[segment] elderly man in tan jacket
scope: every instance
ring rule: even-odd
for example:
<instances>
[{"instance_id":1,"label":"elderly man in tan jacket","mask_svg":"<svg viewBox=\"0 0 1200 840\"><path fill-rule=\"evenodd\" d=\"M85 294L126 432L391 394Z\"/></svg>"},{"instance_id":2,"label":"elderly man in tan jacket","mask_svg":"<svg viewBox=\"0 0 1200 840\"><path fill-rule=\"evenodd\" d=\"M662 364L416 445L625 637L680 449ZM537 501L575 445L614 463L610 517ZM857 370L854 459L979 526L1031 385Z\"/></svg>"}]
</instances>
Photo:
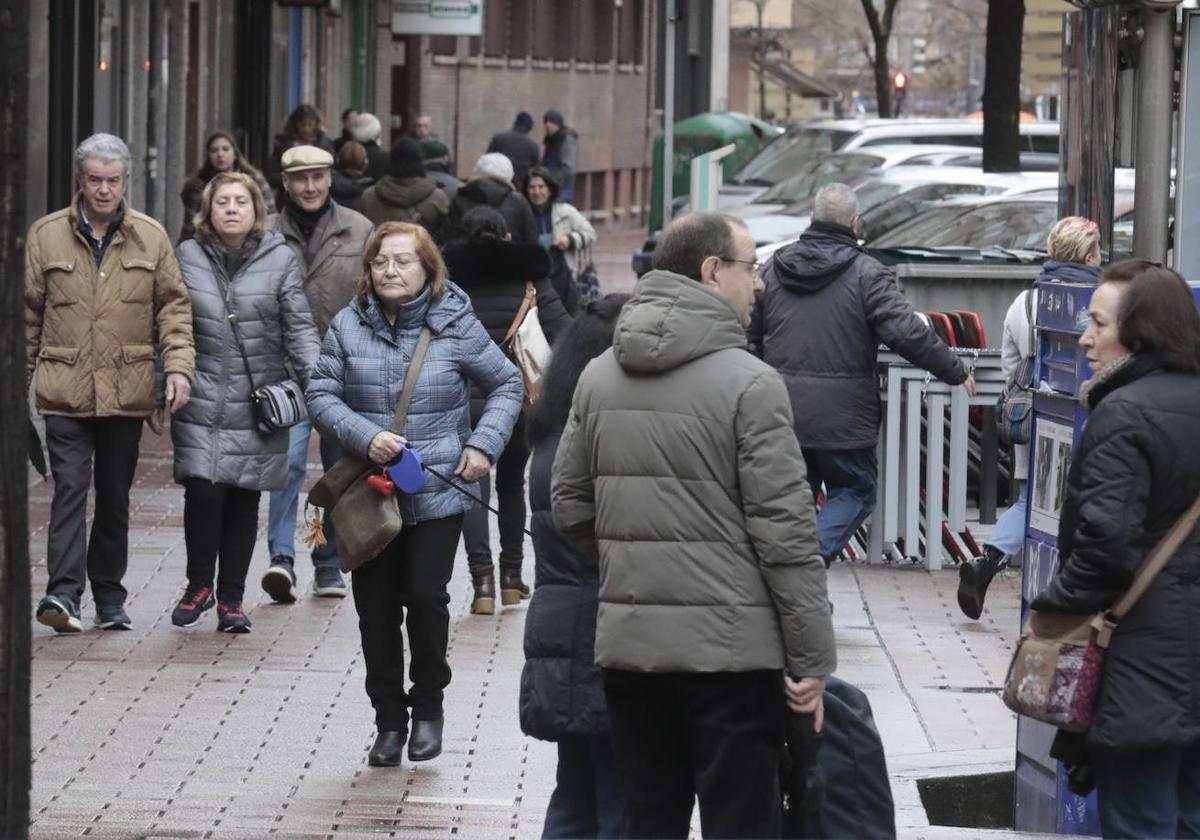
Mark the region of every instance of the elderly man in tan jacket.
<instances>
[{"instance_id":1,"label":"elderly man in tan jacket","mask_svg":"<svg viewBox=\"0 0 1200 840\"><path fill-rule=\"evenodd\" d=\"M45 417L46 438L55 485L49 525L47 559L49 582L36 619L60 633L81 632L80 603L87 580L91 581L96 625L103 629L130 629L122 580L127 567L129 493L138 459L142 422L147 419L155 432L161 432L165 411L176 412L188 399L194 367L191 304L167 235L159 223L127 206L124 197L132 161L126 144L114 135L96 134L83 141L74 154L79 191L69 207L35 221L27 234L25 312L27 335L27 375L35 380L36 409ZM95 508L90 537L85 533L87 498L94 466ZM165 401L156 405L156 368L165 374Z\"/></svg>"},{"instance_id":2,"label":"elderly man in tan jacket","mask_svg":"<svg viewBox=\"0 0 1200 840\"><path fill-rule=\"evenodd\" d=\"M694 213L670 225L655 252L655 269L641 278L618 321L612 349L590 363L579 382L554 466L553 509L556 524L584 549L598 552L600 590L595 653L602 672L626 808L626 837L686 838L696 796L705 837L779 837L781 812L778 767L784 738L785 704L821 723L824 678L835 669L836 657L824 567L817 544L813 500L793 428L788 393L778 373L747 351L745 331L756 287L754 242L741 222L720 213Z\"/></svg>"}]
</instances>

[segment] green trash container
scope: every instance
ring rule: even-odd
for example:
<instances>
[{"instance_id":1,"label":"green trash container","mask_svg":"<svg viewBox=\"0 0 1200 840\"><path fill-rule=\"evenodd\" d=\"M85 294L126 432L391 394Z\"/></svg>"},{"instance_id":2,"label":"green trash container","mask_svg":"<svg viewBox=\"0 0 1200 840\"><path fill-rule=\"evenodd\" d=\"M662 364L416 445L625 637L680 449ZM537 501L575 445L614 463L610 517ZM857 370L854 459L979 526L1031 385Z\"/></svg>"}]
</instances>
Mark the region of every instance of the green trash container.
<instances>
[{"instance_id":1,"label":"green trash container","mask_svg":"<svg viewBox=\"0 0 1200 840\"><path fill-rule=\"evenodd\" d=\"M736 151L722 160L724 178L728 179L739 170L768 143L782 133L782 129L740 112L708 112L696 115L675 124L672 187L673 197L686 196L690 189L690 162L695 157L733 143L736 147ZM662 163L664 138L661 132L655 136L653 147L653 170L649 224L650 234L662 227Z\"/></svg>"}]
</instances>

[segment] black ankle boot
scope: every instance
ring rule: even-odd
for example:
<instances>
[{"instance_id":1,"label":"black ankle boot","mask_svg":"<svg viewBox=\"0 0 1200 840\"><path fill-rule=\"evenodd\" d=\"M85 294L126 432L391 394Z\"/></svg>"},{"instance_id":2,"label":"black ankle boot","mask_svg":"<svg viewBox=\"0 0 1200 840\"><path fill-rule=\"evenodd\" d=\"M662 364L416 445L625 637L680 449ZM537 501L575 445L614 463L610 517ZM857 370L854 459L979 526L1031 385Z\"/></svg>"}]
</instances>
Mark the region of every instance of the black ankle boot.
<instances>
[{"instance_id":1,"label":"black ankle boot","mask_svg":"<svg viewBox=\"0 0 1200 840\"><path fill-rule=\"evenodd\" d=\"M380 731L368 755L369 766L388 767L401 765L402 753L405 742L405 733L401 731Z\"/></svg>"},{"instance_id":2,"label":"black ankle boot","mask_svg":"<svg viewBox=\"0 0 1200 840\"><path fill-rule=\"evenodd\" d=\"M503 605L508 606L518 604L521 600L531 598L530 589L522 580L520 567L514 568L507 568L501 567L500 574L501 601Z\"/></svg>"},{"instance_id":3,"label":"black ankle boot","mask_svg":"<svg viewBox=\"0 0 1200 840\"><path fill-rule=\"evenodd\" d=\"M414 720L411 725L411 734L408 744L408 758L413 761L423 761L432 759L440 755L442 748L443 718L433 720Z\"/></svg>"},{"instance_id":4,"label":"black ankle boot","mask_svg":"<svg viewBox=\"0 0 1200 840\"><path fill-rule=\"evenodd\" d=\"M957 595L958 604L965 615L974 620L978 620L982 613L987 590L993 577L1008 564L1008 557L993 546L985 545L985 554L970 561L964 561L959 570L960 580Z\"/></svg>"},{"instance_id":5,"label":"black ankle boot","mask_svg":"<svg viewBox=\"0 0 1200 840\"><path fill-rule=\"evenodd\" d=\"M473 574L474 596L470 612L477 615L493 615L495 611L495 600L496 592L494 575L490 569L485 573L477 575Z\"/></svg>"}]
</instances>

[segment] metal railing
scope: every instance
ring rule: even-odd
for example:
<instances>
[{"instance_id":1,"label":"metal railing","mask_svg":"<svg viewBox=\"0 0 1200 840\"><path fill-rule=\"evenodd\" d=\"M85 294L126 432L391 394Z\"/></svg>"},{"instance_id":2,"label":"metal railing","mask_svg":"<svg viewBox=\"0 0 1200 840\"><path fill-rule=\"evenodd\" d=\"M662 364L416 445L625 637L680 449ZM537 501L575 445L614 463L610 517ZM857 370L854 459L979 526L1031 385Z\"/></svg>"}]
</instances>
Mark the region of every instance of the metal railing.
<instances>
[{"instance_id":1,"label":"metal railing","mask_svg":"<svg viewBox=\"0 0 1200 840\"><path fill-rule=\"evenodd\" d=\"M972 398L963 387L946 385L889 350L881 350L878 359L885 368L880 392L885 402L879 445L880 478L876 508L868 523L867 562L879 563L902 558L917 562L923 559L928 570L940 570L944 564L943 525L948 526L950 540L957 534L971 551L975 549L968 527L968 475L973 467L977 472L980 522L994 522L999 471L1000 452L994 422L994 406L1005 385L998 350L953 349L956 354L967 359L976 381L977 393ZM978 407L976 428L972 428L972 407Z\"/></svg>"}]
</instances>

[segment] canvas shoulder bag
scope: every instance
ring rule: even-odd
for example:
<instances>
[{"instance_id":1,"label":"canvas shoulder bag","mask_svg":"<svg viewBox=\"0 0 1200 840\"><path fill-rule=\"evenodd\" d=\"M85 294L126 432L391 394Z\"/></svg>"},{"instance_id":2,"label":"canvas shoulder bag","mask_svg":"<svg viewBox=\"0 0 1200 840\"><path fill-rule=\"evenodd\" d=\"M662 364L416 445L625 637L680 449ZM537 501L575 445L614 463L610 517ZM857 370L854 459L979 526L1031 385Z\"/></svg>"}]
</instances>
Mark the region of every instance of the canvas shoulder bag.
<instances>
[{"instance_id":1,"label":"canvas shoulder bag","mask_svg":"<svg viewBox=\"0 0 1200 840\"><path fill-rule=\"evenodd\" d=\"M1200 519L1200 500L1199 496L1142 562L1129 589L1110 609L1091 615L1069 614L1031 610L1019 640L1004 683L1003 701L1011 710L1070 732L1085 732L1091 727L1095 703L1102 677L1104 655L1118 622L1139 600Z\"/></svg>"},{"instance_id":2,"label":"canvas shoulder bag","mask_svg":"<svg viewBox=\"0 0 1200 840\"><path fill-rule=\"evenodd\" d=\"M539 322L535 286L527 280L525 296L501 345L520 371L524 387L523 410L527 411L535 402L540 391L540 383L550 362L551 348Z\"/></svg>"},{"instance_id":3,"label":"canvas shoulder bag","mask_svg":"<svg viewBox=\"0 0 1200 840\"><path fill-rule=\"evenodd\" d=\"M342 571L349 572L380 554L399 534L403 524L396 495L382 495L368 485L367 479L380 470L380 466L356 455L345 455L334 464L309 492L308 503L325 510L332 518L337 535L338 554ZM402 435L408 410L432 335L429 327L423 327L416 344L390 430L397 435Z\"/></svg>"},{"instance_id":4,"label":"canvas shoulder bag","mask_svg":"<svg viewBox=\"0 0 1200 840\"><path fill-rule=\"evenodd\" d=\"M1034 290L1026 290L1025 295L1025 308L1029 333L1027 352L999 397L996 407L996 418L999 439L1003 445L1030 444L1033 418L1032 402L1036 373L1036 348L1033 306Z\"/></svg>"}]
</instances>

